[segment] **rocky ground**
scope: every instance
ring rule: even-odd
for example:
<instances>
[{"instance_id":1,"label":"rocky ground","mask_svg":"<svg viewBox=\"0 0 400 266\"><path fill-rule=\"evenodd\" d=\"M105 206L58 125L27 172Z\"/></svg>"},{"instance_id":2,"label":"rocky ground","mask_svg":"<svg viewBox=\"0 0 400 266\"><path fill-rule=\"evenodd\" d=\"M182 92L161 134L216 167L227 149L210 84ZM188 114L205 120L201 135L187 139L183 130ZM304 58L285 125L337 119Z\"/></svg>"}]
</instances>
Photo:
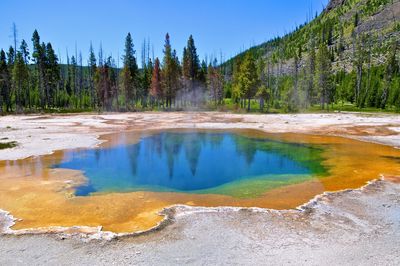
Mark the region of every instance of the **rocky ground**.
<instances>
[{"instance_id":1,"label":"rocky ground","mask_svg":"<svg viewBox=\"0 0 400 266\"><path fill-rule=\"evenodd\" d=\"M75 236L43 234L33 235L0 235L0 265L85 265L134 264L153 265L192 264L196 265L213 264L245 264L368 265L400 265L400 185L399 178L387 176L386 180L375 181L361 189L324 194L297 210L277 211L260 209L198 208L179 206L170 209L171 223L162 229L139 236L118 238L110 241L90 240ZM0 138L18 142L18 147L0 152L0 160L24 158L30 156L46 154L58 149L93 146L100 142L96 136L122 130L166 128L252 128L270 132L288 132L339 135L400 147L400 118L396 115L383 115L339 113L332 114L266 115L242 115L219 113L136 113L132 114L121 114L58 116L9 116L0 118ZM4 222L5 214L0 213L0 227Z\"/></svg>"}]
</instances>

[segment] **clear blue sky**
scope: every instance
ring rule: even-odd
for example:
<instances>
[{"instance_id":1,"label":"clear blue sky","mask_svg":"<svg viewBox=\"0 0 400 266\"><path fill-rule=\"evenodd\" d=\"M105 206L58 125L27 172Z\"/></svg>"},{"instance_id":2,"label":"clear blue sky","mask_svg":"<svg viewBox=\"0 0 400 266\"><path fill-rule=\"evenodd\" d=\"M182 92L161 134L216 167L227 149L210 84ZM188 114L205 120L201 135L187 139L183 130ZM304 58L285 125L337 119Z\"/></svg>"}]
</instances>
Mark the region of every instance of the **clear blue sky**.
<instances>
[{"instance_id":1,"label":"clear blue sky","mask_svg":"<svg viewBox=\"0 0 400 266\"><path fill-rule=\"evenodd\" d=\"M74 53L76 42L78 50L82 50L85 64L91 40L97 53L101 41L106 55L116 56L123 53L124 41L127 32L131 32L139 58L143 38L149 38L154 47L155 56L161 56L166 31L170 33L172 45L177 51L180 58L189 35L193 34L200 57L215 55L219 56L221 50L226 59L255 44L259 44L271 38L293 30L295 26L304 22L311 13L319 13L329 0L184 0L114 0L110 1L102 0L70 0L66 1L44 0L1 0L0 29L0 48L6 49L13 42L11 36L12 22L16 23L18 31L18 40L25 39L31 48L31 38L34 28L38 30L42 40L46 42L50 41L56 51L60 53L65 63L66 48L70 54Z\"/></svg>"}]
</instances>

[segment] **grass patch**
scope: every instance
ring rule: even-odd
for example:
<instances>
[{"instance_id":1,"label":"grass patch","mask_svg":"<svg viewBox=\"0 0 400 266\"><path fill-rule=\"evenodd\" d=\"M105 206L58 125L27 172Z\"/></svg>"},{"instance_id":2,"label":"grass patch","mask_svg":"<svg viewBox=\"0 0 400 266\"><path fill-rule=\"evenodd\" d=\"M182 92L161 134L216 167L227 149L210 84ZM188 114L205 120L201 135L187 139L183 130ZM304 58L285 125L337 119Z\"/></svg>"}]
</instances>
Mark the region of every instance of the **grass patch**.
<instances>
[{"instance_id":1,"label":"grass patch","mask_svg":"<svg viewBox=\"0 0 400 266\"><path fill-rule=\"evenodd\" d=\"M0 150L2 149L13 148L17 146L17 142L15 141L12 141L10 142L1 143L0 141Z\"/></svg>"}]
</instances>

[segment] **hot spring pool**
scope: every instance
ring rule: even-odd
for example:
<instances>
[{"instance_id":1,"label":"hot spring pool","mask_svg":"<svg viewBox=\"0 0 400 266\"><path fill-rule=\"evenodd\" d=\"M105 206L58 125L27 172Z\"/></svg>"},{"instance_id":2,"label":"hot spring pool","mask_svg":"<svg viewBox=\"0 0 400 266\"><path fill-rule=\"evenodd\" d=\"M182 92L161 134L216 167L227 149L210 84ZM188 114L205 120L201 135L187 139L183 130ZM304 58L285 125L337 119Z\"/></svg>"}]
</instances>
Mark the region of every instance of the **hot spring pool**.
<instances>
[{"instance_id":1,"label":"hot spring pool","mask_svg":"<svg viewBox=\"0 0 400 266\"><path fill-rule=\"evenodd\" d=\"M254 183L255 194L247 190L247 196L258 196L261 187L264 191L270 188L306 180L317 174L322 174L326 171L320 163L322 159L320 155L322 149L312 145L296 144L267 139L253 138L234 133L188 132L162 132L141 137L138 143L131 144L121 143L115 146L102 148L67 152L62 162L52 166L56 168L71 169L83 171L88 180L87 184L77 187L75 192L75 196L87 196L93 193L143 191L227 194L233 196L241 196L242 187Z\"/></svg>"},{"instance_id":2,"label":"hot spring pool","mask_svg":"<svg viewBox=\"0 0 400 266\"><path fill-rule=\"evenodd\" d=\"M400 151L391 147L339 137L296 134L268 134L255 130L216 130L173 129L167 130L135 131L104 135L100 138L106 141L101 146L86 149L60 150L52 154L13 161L0 161L0 209L10 212L17 220L12 229L86 226L114 232L132 232L146 230L155 226L165 218L159 213L163 209L177 204L206 207L254 207L278 209L291 209L303 204L317 195L327 191L358 188L381 175L400 175L399 161Z\"/></svg>"}]
</instances>

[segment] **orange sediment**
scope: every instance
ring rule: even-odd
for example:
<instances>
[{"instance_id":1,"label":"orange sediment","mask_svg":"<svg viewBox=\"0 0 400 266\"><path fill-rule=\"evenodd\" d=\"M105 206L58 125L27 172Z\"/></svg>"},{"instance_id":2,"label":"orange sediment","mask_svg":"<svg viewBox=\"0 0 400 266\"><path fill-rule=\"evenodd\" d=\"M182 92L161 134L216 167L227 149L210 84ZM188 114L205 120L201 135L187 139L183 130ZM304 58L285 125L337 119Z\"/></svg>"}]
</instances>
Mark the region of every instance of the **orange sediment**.
<instances>
[{"instance_id":1,"label":"orange sediment","mask_svg":"<svg viewBox=\"0 0 400 266\"><path fill-rule=\"evenodd\" d=\"M164 218L158 214L163 208L176 204L183 204L208 207L224 206L243 207L256 207L280 209L294 208L306 202L325 191L334 191L361 187L368 181L378 178L382 175L393 177L400 176L400 150L387 146L364 142L338 137L331 137L296 134L284 134L274 135L251 130L240 130L242 134L258 137L264 137L297 143L308 143L325 146L322 155L324 159L323 163L329 170L328 176L317 177L307 182L285 186L267 191L261 197L245 199L221 195L207 194L195 194L160 192L141 192L98 194L82 197L74 197L74 187L85 182L85 177L78 171L59 169L50 169L49 166L58 163L66 155L62 150L51 155L15 161L6 161L0 162L0 209L8 211L18 220L12 229L20 229L59 226L102 226L104 231L123 232L132 232L146 230L155 226ZM106 145L113 145L115 136L109 134ZM139 139L137 137L129 140L131 144Z\"/></svg>"}]
</instances>

